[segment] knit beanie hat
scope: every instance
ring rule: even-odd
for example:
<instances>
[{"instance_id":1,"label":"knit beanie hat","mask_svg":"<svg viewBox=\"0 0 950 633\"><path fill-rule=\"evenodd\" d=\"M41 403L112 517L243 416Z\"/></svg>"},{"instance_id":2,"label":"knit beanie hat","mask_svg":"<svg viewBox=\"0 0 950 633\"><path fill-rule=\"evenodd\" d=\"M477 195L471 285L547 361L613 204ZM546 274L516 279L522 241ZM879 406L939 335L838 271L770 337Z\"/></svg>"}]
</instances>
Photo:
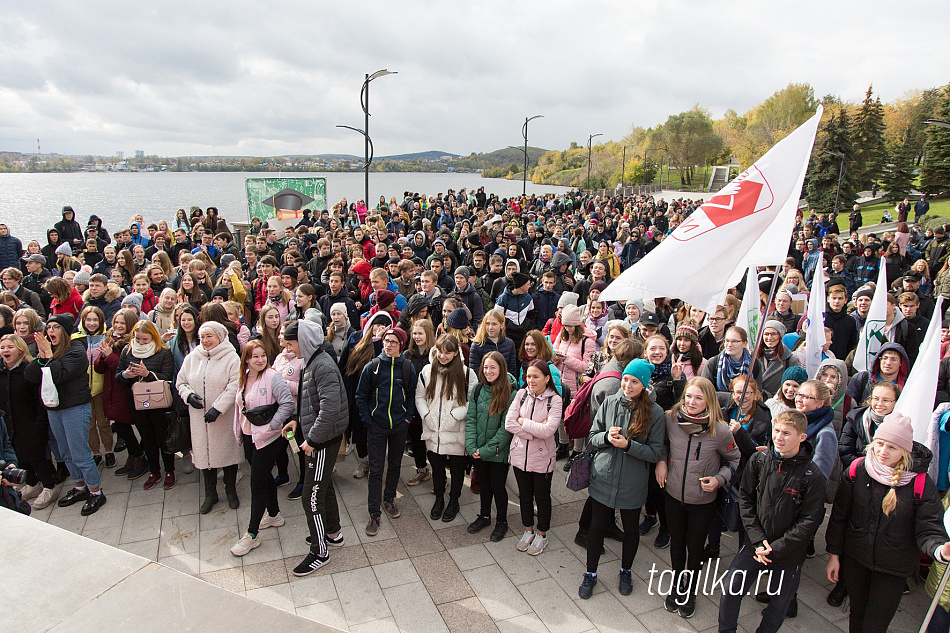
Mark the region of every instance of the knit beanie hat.
<instances>
[{"instance_id":1,"label":"knit beanie hat","mask_svg":"<svg viewBox=\"0 0 950 633\"><path fill-rule=\"evenodd\" d=\"M854 294L853 299L856 299L860 297L864 297L873 298L874 291L870 286L865 285L858 289Z\"/></svg>"},{"instance_id":2,"label":"knit beanie hat","mask_svg":"<svg viewBox=\"0 0 950 633\"><path fill-rule=\"evenodd\" d=\"M348 313L347 307L344 302L338 302L331 305L330 312L331 316L334 312L339 312L345 315Z\"/></svg>"},{"instance_id":3,"label":"knit beanie hat","mask_svg":"<svg viewBox=\"0 0 950 633\"><path fill-rule=\"evenodd\" d=\"M596 290L603 291L608 286L603 280L599 280L592 283L590 287L590 291Z\"/></svg>"},{"instance_id":4,"label":"knit beanie hat","mask_svg":"<svg viewBox=\"0 0 950 633\"><path fill-rule=\"evenodd\" d=\"M791 380L799 384L801 384L808 380L807 370L800 366L789 366L782 375L782 383Z\"/></svg>"},{"instance_id":5,"label":"knit beanie hat","mask_svg":"<svg viewBox=\"0 0 950 633\"><path fill-rule=\"evenodd\" d=\"M64 242L58 246L55 250L55 255L65 255L72 256L72 249L68 243Z\"/></svg>"},{"instance_id":6,"label":"knit beanie hat","mask_svg":"<svg viewBox=\"0 0 950 633\"><path fill-rule=\"evenodd\" d=\"M636 378L644 387L648 387L655 367L648 361L644 359L633 359L628 363L623 372L623 375L630 375Z\"/></svg>"},{"instance_id":7,"label":"knit beanie hat","mask_svg":"<svg viewBox=\"0 0 950 633\"><path fill-rule=\"evenodd\" d=\"M396 296L392 291L384 289L376 292L376 299L377 305L380 310L383 310L387 308L395 302Z\"/></svg>"},{"instance_id":8,"label":"knit beanie hat","mask_svg":"<svg viewBox=\"0 0 950 633\"><path fill-rule=\"evenodd\" d=\"M455 271L454 275L462 275L467 279L471 276L471 272L467 266L459 266Z\"/></svg>"},{"instance_id":9,"label":"knit beanie hat","mask_svg":"<svg viewBox=\"0 0 950 633\"><path fill-rule=\"evenodd\" d=\"M121 304L122 306L129 305L134 305L140 312L142 307L144 298L142 294L134 292L128 295L122 300Z\"/></svg>"},{"instance_id":10,"label":"knit beanie hat","mask_svg":"<svg viewBox=\"0 0 950 633\"><path fill-rule=\"evenodd\" d=\"M687 323L679 326L676 330L676 334L675 338L686 338L696 345L698 342L698 332L695 327Z\"/></svg>"},{"instance_id":11,"label":"knit beanie hat","mask_svg":"<svg viewBox=\"0 0 950 633\"><path fill-rule=\"evenodd\" d=\"M382 339L389 335L395 336L399 340L400 349L404 349L408 340L408 336L406 332L402 329L398 327L394 327L389 329L384 333Z\"/></svg>"},{"instance_id":12,"label":"knit beanie hat","mask_svg":"<svg viewBox=\"0 0 950 633\"><path fill-rule=\"evenodd\" d=\"M219 340L219 343L228 343L229 339L228 332L224 325L216 321L207 321L200 326L198 331L199 337L203 331L204 332L210 331L214 333Z\"/></svg>"},{"instance_id":13,"label":"knit beanie hat","mask_svg":"<svg viewBox=\"0 0 950 633\"><path fill-rule=\"evenodd\" d=\"M884 417L884 421L877 429L874 434L874 439L880 439L896 445L908 452L912 452L913 448L913 430L911 418L895 410L891 413Z\"/></svg>"},{"instance_id":14,"label":"knit beanie hat","mask_svg":"<svg viewBox=\"0 0 950 633\"><path fill-rule=\"evenodd\" d=\"M229 295L229 289L224 286L216 286L212 292L212 299L215 297L222 297L227 302Z\"/></svg>"},{"instance_id":15,"label":"knit beanie hat","mask_svg":"<svg viewBox=\"0 0 950 633\"><path fill-rule=\"evenodd\" d=\"M572 292L563 292L557 302L557 308L560 309L566 306L571 305L577 305L579 298L579 294Z\"/></svg>"},{"instance_id":16,"label":"knit beanie hat","mask_svg":"<svg viewBox=\"0 0 950 633\"><path fill-rule=\"evenodd\" d=\"M469 327L470 321L467 310L463 307L459 307L452 311L446 319L446 324L451 327L458 330L464 330Z\"/></svg>"},{"instance_id":17,"label":"knit beanie hat","mask_svg":"<svg viewBox=\"0 0 950 633\"><path fill-rule=\"evenodd\" d=\"M71 314L59 314L50 317L47 321L47 326L51 323L56 323L62 327L65 332L72 335L74 328L74 320Z\"/></svg>"},{"instance_id":18,"label":"knit beanie hat","mask_svg":"<svg viewBox=\"0 0 950 633\"><path fill-rule=\"evenodd\" d=\"M631 304L637 307L641 314L644 310L644 302L639 299L631 299L627 301L627 305ZM602 283L601 281L596 283ZM592 287L593 290L593 284Z\"/></svg>"},{"instance_id":19,"label":"knit beanie hat","mask_svg":"<svg viewBox=\"0 0 950 633\"><path fill-rule=\"evenodd\" d=\"M75 274L73 282L74 285L81 285L88 286L90 279L90 274L91 273L81 270Z\"/></svg>"},{"instance_id":20,"label":"knit beanie hat","mask_svg":"<svg viewBox=\"0 0 950 633\"><path fill-rule=\"evenodd\" d=\"M281 276L285 275L290 276L296 279L298 275L298 271L296 267L287 265L289 266L284 266L281 270Z\"/></svg>"},{"instance_id":21,"label":"knit beanie hat","mask_svg":"<svg viewBox=\"0 0 950 633\"><path fill-rule=\"evenodd\" d=\"M780 338L785 336L787 332L785 325L781 322L777 320L771 319L764 322L763 330L771 328L777 331Z\"/></svg>"},{"instance_id":22,"label":"knit beanie hat","mask_svg":"<svg viewBox=\"0 0 950 633\"><path fill-rule=\"evenodd\" d=\"M562 324L566 326L576 326L581 325L582 321L580 308L575 305L568 305L563 308L561 318Z\"/></svg>"},{"instance_id":23,"label":"knit beanie hat","mask_svg":"<svg viewBox=\"0 0 950 633\"><path fill-rule=\"evenodd\" d=\"M512 278L512 288L519 288L530 282L532 280L528 274L520 272L516 272Z\"/></svg>"},{"instance_id":24,"label":"knit beanie hat","mask_svg":"<svg viewBox=\"0 0 950 633\"><path fill-rule=\"evenodd\" d=\"M602 332L609 332L613 329L616 328L620 329L625 332L627 338L632 334L632 329L630 325L624 321L619 319L613 319L607 321L604 326Z\"/></svg>"}]
</instances>

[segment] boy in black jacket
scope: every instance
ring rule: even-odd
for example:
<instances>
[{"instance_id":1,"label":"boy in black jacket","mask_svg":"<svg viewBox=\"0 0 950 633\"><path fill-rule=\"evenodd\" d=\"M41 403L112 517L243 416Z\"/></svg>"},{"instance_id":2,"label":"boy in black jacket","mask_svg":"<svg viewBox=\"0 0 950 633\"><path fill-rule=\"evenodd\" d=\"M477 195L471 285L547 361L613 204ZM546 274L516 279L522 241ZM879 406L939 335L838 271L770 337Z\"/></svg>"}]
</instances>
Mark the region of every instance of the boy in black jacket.
<instances>
[{"instance_id":1,"label":"boy in black jacket","mask_svg":"<svg viewBox=\"0 0 950 633\"><path fill-rule=\"evenodd\" d=\"M745 542L732 562L724 580L719 615L719 633L736 632L742 597L754 586L770 586L771 599L763 614L758 631L764 633L778 631L782 626L787 610L797 591L807 547L815 535L824 517L825 477L812 459L814 449L806 441L807 419L799 412L792 410L779 414L773 422L772 441L769 447L754 454L743 470L739 496L739 508L745 535Z\"/></svg>"}]
</instances>

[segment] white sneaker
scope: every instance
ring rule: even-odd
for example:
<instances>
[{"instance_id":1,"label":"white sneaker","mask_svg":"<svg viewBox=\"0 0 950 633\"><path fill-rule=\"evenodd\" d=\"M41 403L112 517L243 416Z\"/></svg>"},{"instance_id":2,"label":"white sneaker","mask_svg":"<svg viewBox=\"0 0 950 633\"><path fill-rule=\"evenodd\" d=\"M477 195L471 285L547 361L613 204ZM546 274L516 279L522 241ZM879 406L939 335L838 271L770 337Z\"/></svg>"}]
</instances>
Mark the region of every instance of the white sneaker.
<instances>
[{"instance_id":1,"label":"white sneaker","mask_svg":"<svg viewBox=\"0 0 950 633\"><path fill-rule=\"evenodd\" d=\"M358 461L356 469L354 470L353 477L356 478L361 478L365 476L369 473L369 467L368 460L362 460L362 459Z\"/></svg>"},{"instance_id":2,"label":"white sneaker","mask_svg":"<svg viewBox=\"0 0 950 633\"><path fill-rule=\"evenodd\" d=\"M28 501L38 496L42 491L44 489L42 483L38 482L36 485L32 486L25 484L19 488L19 493L24 501Z\"/></svg>"},{"instance_id":3,"label":"white sneaker","mask_svg":"<svg viewBox=\"0 0 950 633\"><path fill-rule=\"evenodd\" d=\"M261 545L261 538L256 538L246 532L243 537L230 549L231 553L236 556L243 556L249 553L253 549Z\"/></svg>"},{"instance_id":4,"label":"white sneaker","mask_svg":"<svg viewBox=\"0 0 950 633\"><path fill-rule=\"evenodd\" d=\"M548 541L547 537L537 534L531 544L527 549L528 555L536 556L543 552L546 546Z\"/></svg>"},{"instance_id":5,"label":"white sneaker","mask_svg":"<svg viewBox=\"0 0 950 633\"><path fill-rule=\"evenodd\" d=\"M31 505L34 510L41 510L47 507L59 498L60 494L61 486L57 486L53 488L44 488L34 500Z\"/></svg>"},{"instance_id":6,"label":"white sneaker","mask_svg":"<svg viewBox=\"0 0 950 633\"><path fill-rule=\"evenodd\" d=\"M517 550L523 552L527 550L532 543L535 537L535 533L532 531L525 531L519 542L517 544Z\"/></svg>"},{"instance_id":7,"label":"white sneaker","mask_svg":"<svg viewBox=\"0 0 950 633\"><path fill-rule=\"evenodd\" d=\"M285 525L285 520L280 513L272 517L265 512L264 517L260 520L259 529L264 529L272 527L281 527Z\"/></svg>"},{"instance_id":8,"label":"white sneaker","mask_svg":"<svg viewBox=\"0 0 950 633\"><path fill-rule=\"evenodd\" d=\"M355 448L355 444L353 443L348 443L346 446L345 451L345 455L350 455Z\"/></svg>"}]
</instances>

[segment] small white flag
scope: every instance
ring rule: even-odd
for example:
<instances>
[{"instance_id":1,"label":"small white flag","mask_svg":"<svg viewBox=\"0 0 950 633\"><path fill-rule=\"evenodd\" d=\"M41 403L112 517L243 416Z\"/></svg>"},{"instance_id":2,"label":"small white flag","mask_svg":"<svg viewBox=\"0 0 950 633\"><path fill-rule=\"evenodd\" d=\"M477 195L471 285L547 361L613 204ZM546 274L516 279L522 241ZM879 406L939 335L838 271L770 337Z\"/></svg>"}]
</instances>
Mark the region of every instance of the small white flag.
<instances>
[{"instance_id":1,"label":"small white flag","mask_svg":"<svg viewBox=\"0 0 950 633\"><path fill-rule=\"evenodd\" d=\"M884 329L886 325L887 303L887 282L885 264L885 260L882 256L880 263L879 275L875 291L863 329L859 334L859 341L855 352L853 364L856 371L868 371L871 366L876 355L885 341Z\"/></svg>"},{"instance_id":2,"label":"small white flag","mask_svg":"<svg viewBox=\"0 0 950 633\"><path fill-rule=\"evenodd\" d=\"M825 290L824 271L819 267L815 272L811 293L811 300L808 307L806 333L806 347L805 368L809 378L816 378L818 370L822 360L822 349L827 341L824 327L825 303Z\"/></svg>"},{"instance_id":3,"label":"small white flag","mask_svg":"<svg viewBox=\"0 0 950 633\"><path fill-rule=\"evenodd\" d=\"M895 406L895 410L911 418L914 430L914 440L926 445L929 440L928 433L934 408L940 362L941 319L943 298L938 295L934 311L934 317L930 322L923 341L920 346L918 355L905 383L904 388ZM927 446L935 451L936 446Z\"/></svg>"},{"instance_id":4,"label":"small white flag","mask_svg":"<svg viewBox=\"0 0 950 633\"><path fill-rule=\"evenodd\" d=\"M758 333L762 320L761 316L758 277L755 266L749 268L746 281L745 290L736 321L736 325L744 329L748 336L747 348L752 351L758 339Z\"/></svg>"}]
</instances>

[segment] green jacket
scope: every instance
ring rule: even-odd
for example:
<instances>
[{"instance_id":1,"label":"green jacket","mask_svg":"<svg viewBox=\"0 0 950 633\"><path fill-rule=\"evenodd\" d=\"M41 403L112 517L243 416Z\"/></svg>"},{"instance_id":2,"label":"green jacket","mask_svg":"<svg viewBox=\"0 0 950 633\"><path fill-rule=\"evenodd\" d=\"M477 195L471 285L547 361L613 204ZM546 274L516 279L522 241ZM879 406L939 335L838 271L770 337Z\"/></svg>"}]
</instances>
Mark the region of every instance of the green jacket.
<instances>
[{"instance_id":1,"label":"green jacket","mask_svg":"<svg viewBox=\"0 0 950 633\"><path fill-rule=\"evenodd\" d=\"M654 403L652 416L647 435L632 439L626 451L612 445L607 439L607 432L611 426L627 427L631 414L627 409L627 399L621 391L607 397L596 413L588 439L594 449L598 449L591 466L589 494L598 502L615 509L640 509L646 501L650 472L650 464L658 462L662 454L666 431L665 413L661 407Z\"/></svg>"},{"instance_id":2,"label":"green jacket","mask_svg":"<svg viewBox=\"0 0 950 633\"><path fill-rule=\"evenodd\" d=\"M480 382L475 388L470 399L466 417L465 436L466 451L470 456L479 450L481 460L488 462L496 462L507 463L512 434L505 430L505 422L508 411L518 389L516 379L508 373L511 390L508 407L496 415L488 415L492 395L490 386Z\"/></svg>"},{"instance_id":3,"label":"green jacket","mask_svg":"<svg viewBox=\"0 0 950 633\"><path fill-rule=\"evenodd\" d=\"M933 597L939 585L947 565L934 561L925 582L925 590L928 596ZM939 600L939 606L946 610L950 610L950 583L948 583L943 592ZM942 501L943 507L946 511L950 502L950 495L946 495Z\"/></svg>"}]
</instances>

